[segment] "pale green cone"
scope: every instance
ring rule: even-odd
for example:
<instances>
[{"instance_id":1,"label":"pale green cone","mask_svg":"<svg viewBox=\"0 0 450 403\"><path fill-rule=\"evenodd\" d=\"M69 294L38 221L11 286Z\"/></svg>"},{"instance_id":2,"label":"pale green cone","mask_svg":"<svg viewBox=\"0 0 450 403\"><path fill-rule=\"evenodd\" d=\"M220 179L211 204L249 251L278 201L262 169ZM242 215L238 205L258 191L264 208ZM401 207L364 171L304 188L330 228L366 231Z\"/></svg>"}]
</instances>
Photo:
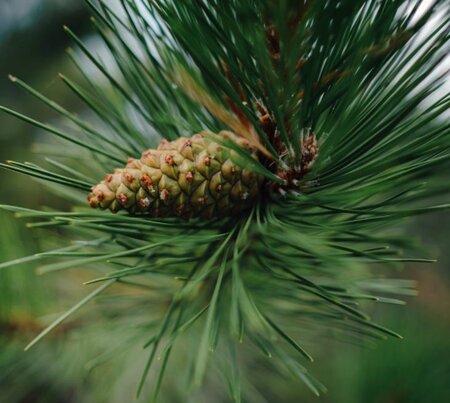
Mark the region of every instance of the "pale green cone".
<instances>
[{"instance_id":1,"label":"pale green cone","mask_svg":"<svg viewBox=\"0 0 450 403\"><path fill-rule=\"evenodd\" d=\"M254 204L259 195L263 177L243 166L237 153L213 140L207 133L203 132L188 138L180 138L171 142L163 140L156 150L151 149L143 152L140 160L130 158L126 167L106 176L104 180L93 188L88 197L90 206L113 211L126 210L131 213L148 213L156 217L164 217L179 216L187 219L195 217L207 218L231 215L249 208ZM235 141L240 146L250 151L256 156L246 141L230 132L219 132L222 138Z\"/></svg>"}]
</instances>

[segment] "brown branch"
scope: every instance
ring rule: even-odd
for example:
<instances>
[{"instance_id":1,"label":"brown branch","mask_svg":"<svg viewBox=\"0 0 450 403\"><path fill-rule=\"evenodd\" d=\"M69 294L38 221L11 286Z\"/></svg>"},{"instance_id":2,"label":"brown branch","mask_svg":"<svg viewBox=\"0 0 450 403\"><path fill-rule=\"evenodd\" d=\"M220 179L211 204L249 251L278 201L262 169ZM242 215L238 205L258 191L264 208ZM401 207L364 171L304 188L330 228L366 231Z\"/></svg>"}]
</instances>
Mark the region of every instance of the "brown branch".
<instances>
[{"instance_id":1,"label":"brown branch","mask_svg":"<svg viewBox=\"0 0 450 403\"><path fill-rule=\"evenodd\" d=\"M260 140L253 126L249 122L249 126L242 121L236 114L227 110L210 96L193 78L186 70L180 68L175 79L177 83L189 96L207 109L211 114L224 123L233 130L235 134L246 139L252 147L259 151L268 158L273 158L269 152L264 146Z\"/></svg>"},{"instance_id":2,"label":"brown branch","mask_svg":"<svg viewBox=\"0 0 450 403\"><path fill-rule=\"evenodd\" d=\"M43 325L34 318L26 316L21 316L19 317L13 317L6 320L0 320L0 334L5 335L9 337L17 335L30 334L37 334L45 330L46 326ZM58 336L67 332L75 328L79 327L80 323L74 321L72 322L64 323L57 327L52 333L54 336Z\"/></svg>"}]
</instances>

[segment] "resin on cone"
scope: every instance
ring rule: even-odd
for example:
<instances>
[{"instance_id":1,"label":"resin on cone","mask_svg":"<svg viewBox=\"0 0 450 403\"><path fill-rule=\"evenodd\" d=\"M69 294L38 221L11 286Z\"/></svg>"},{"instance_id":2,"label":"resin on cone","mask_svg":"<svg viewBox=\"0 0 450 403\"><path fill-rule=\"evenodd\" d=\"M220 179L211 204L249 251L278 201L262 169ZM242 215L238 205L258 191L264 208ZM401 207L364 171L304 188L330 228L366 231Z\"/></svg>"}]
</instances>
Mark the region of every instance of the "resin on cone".
<instances>
[{"instance_id":1,"label":"resin on cone","mask_svg":"<svg viewBox=\"0 0 450 403\"><path fill-rule=\"evenodd\" d=\"M88 199L91 207L114 211L125 210L131 213L148 213L155 217L171 217L178 216L187 219L195 217L209 218L232 215L251 207L259 194L263 178L253 171L245 167L237 152L216 142L205 131L188 138L183 137L171 142L163 140L156 150L152 149L143 152L139 160L130 158L126 167L106 176L102 182L93 187ZM228 131L223 131L218 134L222 139L229 139L250 152L256 160L256 155L246 140Z\"/></svg>"}]
</instances>

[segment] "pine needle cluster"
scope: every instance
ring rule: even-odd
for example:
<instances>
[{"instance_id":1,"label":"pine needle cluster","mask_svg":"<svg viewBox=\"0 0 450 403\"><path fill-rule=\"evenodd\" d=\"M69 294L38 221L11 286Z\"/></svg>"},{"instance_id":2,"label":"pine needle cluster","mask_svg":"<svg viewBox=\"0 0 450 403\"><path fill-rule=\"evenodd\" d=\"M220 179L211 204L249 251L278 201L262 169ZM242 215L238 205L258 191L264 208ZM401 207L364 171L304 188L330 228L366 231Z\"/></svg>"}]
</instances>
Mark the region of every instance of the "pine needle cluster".
<instances>
[{"instance_id":1,"label":"pine needle cluster","mask_svg":"<svg viewBox=\"0 0 450 403\"><path fill-rule=\"evenodd\" d=\"M80 70L80 80L60 75L62 82L85 103L90 114L81 118L14 76L11 80L59 114L64 125L51 125L1 106L1 110L49 132L75 147L58 146L56 159L47 158L47 166L11 161L0 166L48 182L52 191L74 203L72 211L32 210L14 206L2 206L29 221L29 227L44 227L64 235L71 244L24 259L40 263L40 274L86 267L98 274L86 283L93 287L85 298L47 327L30 343L31 347L83 306L110 288L133 287L146 292L145 302L118 294L114 298L127 300L118 311L137 326L148 357L138 389L139 394L152 373L153 397L157 396L172 355L185 357L185 374L192 389L201 385L210 365L223 375L235 402L250 389L240 372L242 364L263 353L278 373L301 380L317 395L326 390L306 369L307 362L314 360L305 346L321 332L331 330L356 343L400 335L372 321L362 308L363 302L402 303L398 296L411 294L410 281L368 277L369 266L394 268L405 261L429 262L417 245L411 244L399 225L412 216L450 207L442 201L449 187L444 175L449 169L450 123L444 118L450 107L450 95L442 89L448 72L439 73L450 47L450 7L447 1L434 0L428 7L421 1L394 0L390 1L198 0L123 0L116 2L85 0L93 15L92 22L109 56L102 60L69 27L64 29L78 47L68 52ZM221 141L221 146L239 155L242 167L262 178L263 184L250 207L236 213L186 219L91 210L85 198L102 176L157 145L161 139L172 141L206 131L215 133L230 130L253 146L251 153L232 141ZM19 260L2 264L0 269L23 262ZM177 351L176 343L191 347Z\"/></svg>"}]
</instances>

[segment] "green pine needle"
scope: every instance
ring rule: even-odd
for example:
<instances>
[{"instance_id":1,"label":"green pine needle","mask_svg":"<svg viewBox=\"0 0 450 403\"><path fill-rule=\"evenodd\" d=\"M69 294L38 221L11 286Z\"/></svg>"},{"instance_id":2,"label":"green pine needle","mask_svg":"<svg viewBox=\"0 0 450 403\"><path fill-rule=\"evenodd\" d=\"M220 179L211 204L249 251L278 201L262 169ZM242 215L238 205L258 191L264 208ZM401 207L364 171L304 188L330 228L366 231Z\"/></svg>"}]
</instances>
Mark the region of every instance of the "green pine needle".
<instances>
[{"instance_id":1,"label":"green pine needle","mask_svg":"<svg viewBox=\"0 0 450 403\"><path fill-rule=\"evenodd\" d=\"M61 129L2 106L1 110L59 138L43 165L9 161L0 167L45 181L73 203L109 170L125 164L128 157L137 157L163 137L170 141L205 130L214 134L232 125L201 100L205 93L218 109L233 113L268 153L255 160L234 143L222 142L240 157L244 166L266 178L259 198L251 210L231 217L182 221L176 218L155 219L145 215L111 214L74 203L72 211L35 210L12 206L0 206L28 222L28 227L55 230L68 240L87 240L0 264L0 269L37 261L39 274L78 268L93 274L86 284L100 283L99 287L50 325L31 342L27 349L112 284L138 290L146 296L134 299L118 293L102 300L120 311L128 323L145 323L141 330L128 327L149 353L136 395L147 394L147 383L153 388L149 396L155 401L164 391L165 377L173 361L182 356L190 390L214 379L209 370L216 367L228 384L230 397L236 402L244 401L251 380L244 367L259 355L279 374L301 381L317 396L327 389L308 373L302 362L312 361L313 341L334 330L346 340L358 344L401 335L373 322L365 312L368 302L404 304L397 296L414 295L413 284L404 280L372 278L370 265L395 269L406 262L425 263L435 262L404 234L403 224L412 216L449 210L447 173L450 167L450 125L447 118L450 96L443 85L448 81L448 71L439 72L450 50L450 7L445 0L435 0L428 8L420 1L342 0L338 2L208 0L124 0L116 7L106 1L85 1L95 17L90 21L111 58L103 61L74 31L63 27L77 48L68 52L80 73L77 79L60 74L61 80L95 116L91 122L74 114L19 79L10 75L11 81L54 111L63 123L69 122L74 130ZM182 70L198 85L199 94L191 94L177 78ZM303 173L308 156L304 147L313 136L317 141L316 157ZM83 56L99 76L88 74Z\"/></svg>"}]
</instances>

